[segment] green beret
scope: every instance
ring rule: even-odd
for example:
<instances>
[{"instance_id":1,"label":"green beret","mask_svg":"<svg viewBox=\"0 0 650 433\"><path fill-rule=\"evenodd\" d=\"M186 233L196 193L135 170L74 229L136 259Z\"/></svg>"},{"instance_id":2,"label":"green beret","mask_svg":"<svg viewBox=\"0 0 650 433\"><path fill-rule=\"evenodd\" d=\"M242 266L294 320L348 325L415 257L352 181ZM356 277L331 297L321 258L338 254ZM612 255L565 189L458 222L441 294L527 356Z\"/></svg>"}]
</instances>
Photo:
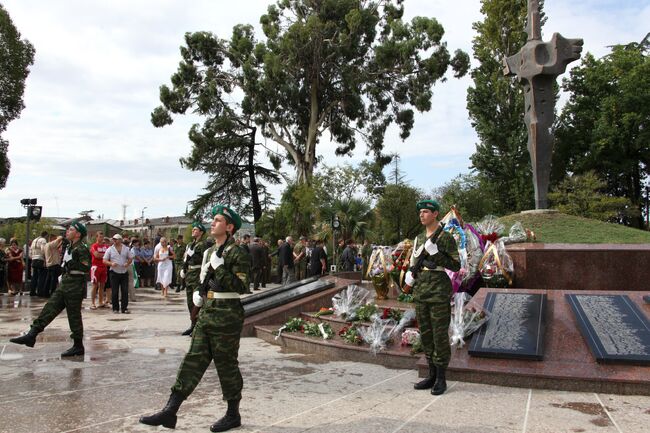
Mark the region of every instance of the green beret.
<instances>
[{"instance_id":1,"label":"green beret","mask_svg":"<svg viewBox=\"0 0 650 433\"><path fill-rule=\"evenodd\" d=\"M212 216L221 215L225 216L235 227L235 232L240 229L242 225L242 221L240 216L234 211L228 207L223 205L217 205L212 208Z\"/></svg>"},{"instance_id":2,"label":"green beret","mask_svg":"<svg viewBox=\"0 0 650 433\"><path fill-rule=\"evenodd\" d=\"M207 231L205 226L200 222L197 221L197 222L192 223L192 228L197 228L203 232L205 233Z\"/></svg>"},{"instance_id":3,"label":"green beret","mask_svg":"<svg viewBox=\"0 0 650 433\"><path fill-rule=\"evenodd\" d=\"M427 209L433 212L434 211L440 211L440 206L436 200L423 200L419 202L418 202L416 206L418 211L422 210L423 209Z\"/></svg>"},{"instance_id":4,"label":"green beret","mask_svg":"<svg viewBox=\"0 0 650 433\"><path fill-rule=\"evenodd\" d=\"M81 235L83 237L87 235L87 230L86 228L80 221L76 220L71 223L71 227L75 228Z\"/></svg>"}]
</instances>

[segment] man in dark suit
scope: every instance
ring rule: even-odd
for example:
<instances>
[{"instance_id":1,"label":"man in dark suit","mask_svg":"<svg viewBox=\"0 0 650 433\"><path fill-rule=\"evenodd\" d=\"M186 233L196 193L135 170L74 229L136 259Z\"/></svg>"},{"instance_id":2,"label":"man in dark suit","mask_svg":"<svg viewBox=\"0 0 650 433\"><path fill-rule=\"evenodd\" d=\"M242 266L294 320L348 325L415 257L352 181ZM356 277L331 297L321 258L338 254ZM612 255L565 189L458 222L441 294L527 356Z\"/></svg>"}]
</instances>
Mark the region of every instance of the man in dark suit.
<instances>
[{"instance_id":1,"label":"man in dark suit","mask_svg":"<svg viewBox=\"0 0 650 433\"><path fill-rule=\"evenodd\" d=\"M312 251L310 258L310 268L309 268L311 276L321 276L326 274L327 268L327 255L323 247L323 239L319 239L315 241L315 246Z\"/></svg>"},{"instance_id":2,"label":"man in dark suit","mask_svg":"<svg viewBox=\"0 0 650 433\"><path fill-rule=\"evenodd\" d=\"M259 287L262 280L262 276L265 271L266 263L266 258L265 251L263 247L260 243L260 238L255 237L252 243L248 246L249 252L251 256L251 277L253 281L253 290L259 290Z\"/></svg>"},{"instance_id":3,"label":"man in dark suit","mask_svg":"<svg viewBox=\"0 0 650 433\"><path fill-rule=\"evenodd\" d=\"M294 280L294 263L293 248L294 244L292 236L288 236L280 248L279 253L279 261L282 267L282 285L286 285L290 283Z\"/></svg>"}]
</instances>

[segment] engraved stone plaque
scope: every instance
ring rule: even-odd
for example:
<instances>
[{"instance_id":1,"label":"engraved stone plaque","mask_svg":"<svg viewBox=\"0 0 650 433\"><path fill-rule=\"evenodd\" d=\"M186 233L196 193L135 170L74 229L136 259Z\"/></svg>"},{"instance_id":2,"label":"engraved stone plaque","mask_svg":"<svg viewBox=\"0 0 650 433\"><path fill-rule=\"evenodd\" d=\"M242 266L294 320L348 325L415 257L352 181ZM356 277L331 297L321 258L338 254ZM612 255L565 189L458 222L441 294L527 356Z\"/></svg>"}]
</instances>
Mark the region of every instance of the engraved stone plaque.
<instances>
[{"instance_id":1,"label":"engraved stone plaque","mask_svg":"<svg viewBox=\"0 0 650 433\"><path fill-rule=\"evenodd\" d=\"M638 306L626 295L593 295L567 294L566 297L576 317L581 332L597 362L604 363L625 363L645 365L650 365L650 323Z\"/></svg>"},{"instance_id":2,"label":"engraved stone plaque","mask_svg":"<svg viewBox=\"0 0 650 433\"><path fill-rule=\"evenodd\" d=\"M542 294L507 293L489 292L485 300L484 308L491 313L490 320L474 336L469 348L469 354L473 356L485 357L542 360L544 347L545 315L547 296Z\"/></svg>"}]
</instances>

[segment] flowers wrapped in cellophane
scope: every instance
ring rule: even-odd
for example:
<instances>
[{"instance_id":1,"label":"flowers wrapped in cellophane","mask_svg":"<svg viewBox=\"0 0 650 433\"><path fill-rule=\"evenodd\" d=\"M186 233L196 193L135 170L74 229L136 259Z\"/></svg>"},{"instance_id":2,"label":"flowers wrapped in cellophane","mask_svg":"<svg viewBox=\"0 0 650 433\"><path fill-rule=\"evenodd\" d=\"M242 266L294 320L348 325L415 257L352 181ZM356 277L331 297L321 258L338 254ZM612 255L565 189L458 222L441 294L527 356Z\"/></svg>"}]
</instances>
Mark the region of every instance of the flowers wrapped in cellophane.
<instances>
[{"instance_id":1,"label":"flowers wrapped in cellophane","mask_svg":"<svg viewBox=\"0 0 650 433\"><path fill-rule=\"evenodd\" d=\"M528 235L521 222L516 221L510 229L508 236L503 238L505 244L526 242L528 238Z\"/></svg>"},{"instance_id":2,"label":"flowers wrapped in cellophane","mask_svg":"<svg viewBox=\"0 0 650 433\"><path fill-rule=\"evenodd\" d=\"M370 350L373 355L375 355L380 351L386 348L386 345L392 340L394 327L396 326L396 322L392 319L382 319L378 316L373 316L373 323L369 326L359 327L358 332L364 342L370 345Z\"/></svg>"},{"instance_id":3,"label":"flowers wrapped in cellophane","mask_svg":"<svg viewBox=\"0 0 650 433\"><path fill-rule=\"evenodd\" d=\"M494 243L488 242L482 259L479 265L481 276L488 287L503 288L511 286L513 281L512 279L514 270L513 262L510 256L507 252L503 240L499 239Z\"/></svg>"},{"instance_id":4,"label":"flowers wrapped in cellophane","mask_svg":"<svg viewBox=\"0 0 650 433\"><path fill-rule=\"evenodd\" d=\"M408 328L403 331L401 339L401 346L412 346L416 344L420 341L420 333L418 329L414 328Z\"/></svg>"},{"instance_id":5,"label":"flowers wrapped in cellophane","mask_svg":"<svg viewBox=\"0 0 650 433\"><path fill-rule=\"evenodd\" d=\"M386 267L394 284L396 284L401 292L404 285L404 279L409 267L413 246L413 242L409 239L405 239L394 248L391 254L391 259L392 263Z\"/></svg>"},{"instance_id":6,"label":"flowers wrapped in cellophane","mask_svg":"<svg viewBox=\"0 0 650 433\"><path fill-rule=\"evenodd\" d=\"M390 272L393 268L392 258L391 253L393 248L387 247L379 246L374 248L371 256L369 260L369 264L366 276L371 280L377 294L377 299L386 299L389 290L392 284L393 284L390 276Z\"/></svg>"},{"instance_id":7,"label":"flowers wrapped in cellophane","mask_svg":"<svg viewBox=\"0 0 650 433\"><path fill-rule=\"evenodd\" d=\"M505 229L504 225L498 221L497 217L493 215L487 215L475 226L484 242L490 241L494 242L501 236Z\"/></svg>"},{"instance_id":8,"label":"flowers wrapped in cellophane","mask_svg":"<svg viewBox=\"0 0 650 433\"><path fill-rule=\"evenodd\" d=\"M354 285L349 285L348 287L335 295L332 299L332 306L335 315L349 321L355 320L358 309L363 306L372 302L373 300L373 294L364 288Z\"/></svg>"},{"instance_id":9,"label":"flowers wrapped in cellophane","mask_svg":"<svg viewBox=\"0 0 650 433\"><path fill-rule=\"evenodd\" d=\"M465 339L480 328L489 318L489 314L481 307L472 302L470 294L463 292L459 292L454 295L453 300L451 321L449 326L450 344L459 348L463 347L465 343Z\"/></svg>"}]
</instances>

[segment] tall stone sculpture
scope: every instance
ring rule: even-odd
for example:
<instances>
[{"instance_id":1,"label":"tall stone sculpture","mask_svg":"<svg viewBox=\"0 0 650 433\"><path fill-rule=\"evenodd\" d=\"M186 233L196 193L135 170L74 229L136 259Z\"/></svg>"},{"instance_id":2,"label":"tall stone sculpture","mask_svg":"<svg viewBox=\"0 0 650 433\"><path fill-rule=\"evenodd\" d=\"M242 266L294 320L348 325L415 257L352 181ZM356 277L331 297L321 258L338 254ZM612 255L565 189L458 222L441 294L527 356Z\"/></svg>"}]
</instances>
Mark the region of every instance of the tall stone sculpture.
<instances>
[{"instance_id":1,"label":"tall stone sculpture","mask_svg":"<svg viewBox=\"0 0 650 433\"><path fill-rule=\"evenodd\" d=\"M546 209L548 205L547 199L554 137L552 129L554 117L555 100L553 86L557 76L565 72L567 64L581 57L583 39L566 39L558 33L554 33L550 42L543 42L541 36L541 24L538 0L528 0L528 16L525 30L528 36L526 43L517 54L504 59L504 74L508 76L514 75L523 86L525 102L525 119L528 135L528 149L532 162L536 209Z\"/></svg>"}]
</instances>

